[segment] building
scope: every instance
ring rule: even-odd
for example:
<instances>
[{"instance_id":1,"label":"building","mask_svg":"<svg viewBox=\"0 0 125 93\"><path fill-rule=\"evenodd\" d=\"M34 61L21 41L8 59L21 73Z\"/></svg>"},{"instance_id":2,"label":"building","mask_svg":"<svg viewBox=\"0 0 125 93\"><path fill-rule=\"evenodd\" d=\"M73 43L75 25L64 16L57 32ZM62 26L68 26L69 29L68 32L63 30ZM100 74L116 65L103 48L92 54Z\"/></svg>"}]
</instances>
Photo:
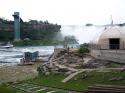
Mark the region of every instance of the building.
<instances>
[{"instance_id":1,"label":"building","mask_svg":"<svg viewBox=\"0 0 125 93\"><path fill-rule=\"evenodd\" d=\"M125 49L125 29L120 27L112 27L108 28L105 30L104 31L101 35L98 41L98 45L99 44L101 49Z\"/></svg>"},{"instance_id":2,"label":"building","mask_svg":"<svg viewBox=\"0 0 125 93\"><path fill-rule=\"evenodd\" d=\"M97 38L93 40L90 42L91 54L92 56L98 59L100 59L112 61L116 62L125 63L125 27L120 27L112 26L107 28L106 28L96 37Z\"/></svg>"},{"instance_id":3,"label":"building","mask_svg":"<svg viewBox=\"0 0 125 93\"><path fill-rule=\"evenodd\" d=\"M95 38L97 39L92 40L91 44L95 45L99 48L97 49L125 49L125 28L123 27L118 27L112 26L114 27L109 27L104 29L100 35Z\"/></svg>"}]
</instances>

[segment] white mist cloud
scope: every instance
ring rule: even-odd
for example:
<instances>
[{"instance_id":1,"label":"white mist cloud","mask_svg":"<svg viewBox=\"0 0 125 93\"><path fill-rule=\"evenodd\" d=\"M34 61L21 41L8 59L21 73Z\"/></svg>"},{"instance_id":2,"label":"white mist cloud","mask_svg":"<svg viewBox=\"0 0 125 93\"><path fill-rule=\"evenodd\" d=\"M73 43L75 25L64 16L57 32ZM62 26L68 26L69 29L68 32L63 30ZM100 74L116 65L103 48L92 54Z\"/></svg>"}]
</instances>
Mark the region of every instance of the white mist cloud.
<instances>
[{"instance_id":1,"label":"white mist cloud","mask_svg":"<svg viewBox=\"0 0 125 93\"><path fill-rule=\"evenodd\" d=\"M70 35L72 35L76 37L76 39L80 40L78 41L80 44L85 43L87 43L96 38L98 38L94 36L96 36L104 30L104 27L94 27L96 26L88 27L80 25L74 25L70 26L64 25L66 26L63 25L61 30L63 35L65 36Z\"/></svg>"}]
</instances>

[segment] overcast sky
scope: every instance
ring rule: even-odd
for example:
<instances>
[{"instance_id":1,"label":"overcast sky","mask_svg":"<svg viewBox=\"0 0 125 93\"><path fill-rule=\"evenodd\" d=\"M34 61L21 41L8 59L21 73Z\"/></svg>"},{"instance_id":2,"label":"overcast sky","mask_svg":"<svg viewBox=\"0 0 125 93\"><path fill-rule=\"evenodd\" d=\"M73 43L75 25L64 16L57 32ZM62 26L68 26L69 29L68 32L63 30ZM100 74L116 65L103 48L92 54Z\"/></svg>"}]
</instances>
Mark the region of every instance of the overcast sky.
<instances>
[{"instance_id":1,"label":"overcast sky","mask_svg":"<svg viewBox=\"0 0 125 93\"><path fill-rule=\"evenodd\" d=\"M16 11L20 12L20 14L22 18L24 21L28 21L30 19L44 20L48 20L49 22L56 23L63 25L83 25L87 23L100 24L107 24L111 22L110 18L111 14L115 23L121 23L125 22L125 0L0 0L0 17L6 17L4 18L13 20L12 14Z\"/></svg>"}]
</instances>

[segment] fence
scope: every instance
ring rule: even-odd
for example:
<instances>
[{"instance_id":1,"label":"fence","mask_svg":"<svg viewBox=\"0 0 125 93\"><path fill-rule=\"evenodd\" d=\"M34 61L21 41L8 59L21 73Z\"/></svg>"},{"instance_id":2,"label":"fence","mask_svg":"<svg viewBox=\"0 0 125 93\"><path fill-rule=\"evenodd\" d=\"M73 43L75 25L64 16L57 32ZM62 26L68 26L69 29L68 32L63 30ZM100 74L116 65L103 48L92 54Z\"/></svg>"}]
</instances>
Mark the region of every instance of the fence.
<instances>
[{"instance_id":1,"label":"fence","mask_svg":"<svg viewBox=\"0 0 125 93\"><path fill-rule=\"evenodd\" d=\"M90 49L101 50L110 50L108 49L116 50L120 49L125 50L125 46L124 45L116 44L100 44L102 45L96 44L88 44L88 46Z\"/></svg>"}]
</instances>

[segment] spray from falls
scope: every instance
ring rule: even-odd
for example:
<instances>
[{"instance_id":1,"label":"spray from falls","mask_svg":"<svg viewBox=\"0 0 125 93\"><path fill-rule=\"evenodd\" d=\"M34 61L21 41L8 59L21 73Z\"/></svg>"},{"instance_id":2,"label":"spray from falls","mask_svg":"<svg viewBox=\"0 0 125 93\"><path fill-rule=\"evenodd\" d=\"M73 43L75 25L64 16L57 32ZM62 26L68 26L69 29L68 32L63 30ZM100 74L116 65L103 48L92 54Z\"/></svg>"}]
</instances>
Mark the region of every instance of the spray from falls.
<instances>
[{"instance_id":1,"label":"spray from falls","mask_svg":"<svg viewBox=\"0 0 125 93\"><path fill-rule=\"evenodd\" d=\"M76 25L62 25L61 28L61 32L63 35L64 36L71 35L76 37L76 39L78 39L79 44L85 43L89 43L90 41L94 39L95 35L96 37L98 33L99 34L104 28L104 27L90 26L86 27L88 26Z\"/></svg>"}]
</instances>

